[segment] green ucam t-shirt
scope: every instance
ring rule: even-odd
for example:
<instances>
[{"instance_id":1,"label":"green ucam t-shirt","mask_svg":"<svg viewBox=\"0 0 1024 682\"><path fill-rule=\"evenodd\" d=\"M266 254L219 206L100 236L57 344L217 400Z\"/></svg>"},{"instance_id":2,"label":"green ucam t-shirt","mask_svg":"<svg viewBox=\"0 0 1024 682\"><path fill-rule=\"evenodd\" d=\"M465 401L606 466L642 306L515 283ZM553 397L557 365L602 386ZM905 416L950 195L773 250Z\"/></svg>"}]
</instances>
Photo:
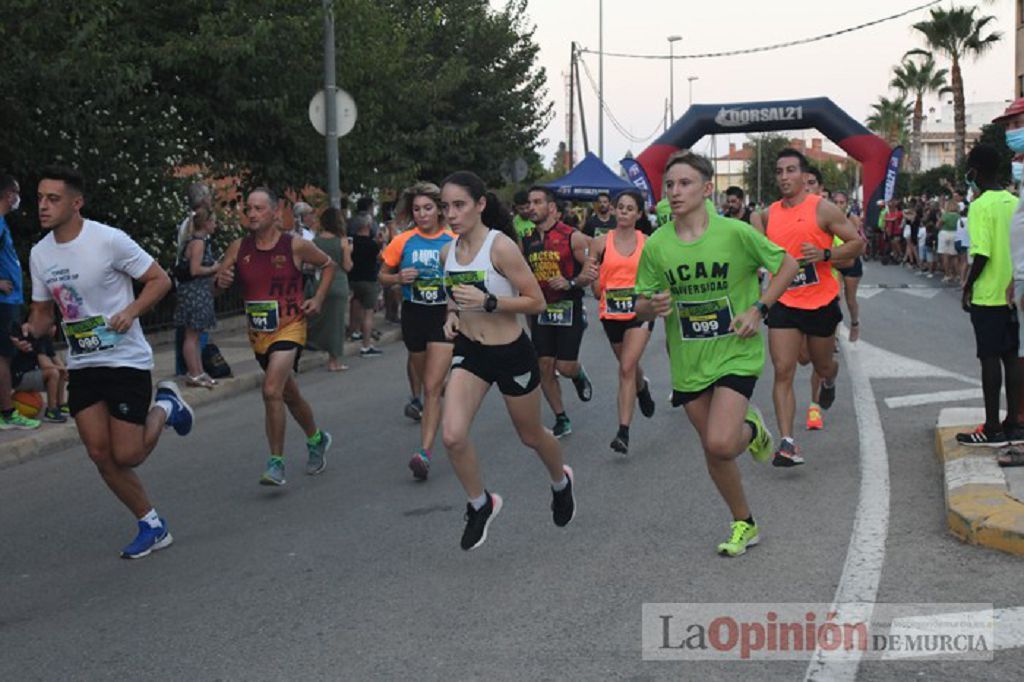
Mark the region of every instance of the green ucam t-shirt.
<instances>
[{"instance_id":1,"label":"green ucam t-shirt","mask_svg":"<svg viewBox=\"0 0 1024 682\"><path fill-rule=\"evenodd\" d=\"M1013 267L1010 252L1010 223L1017 204L1017 197L1005 190L987 190L969 205L967 222L970 244L969 252L972 256L979 255L989 258L973 286L971 304L982 306L1007 306L1006 292L1012 281Z\"/></svg>"},{"instance_id":2,"label":"green ucam t-shirt","mask_svg":"<svg viewBox=\"0 0 1024 682\"><path fill-rule=\"evenodd\" d=\"M764 344L760 335L742 339L730 330L732 318L748 311L761 296L757 272L760 266L776 274L783 261L786 251L744 222L711 214L707 230L698 240L688 243L678 239L673 222L661 227L646 241L639 263L636 288L641 295L670 291L673 305L667 324L672 381L674 390L689 392L700 391L725 375L760 376L765 360Z\"/></svg>"}]
</instances>

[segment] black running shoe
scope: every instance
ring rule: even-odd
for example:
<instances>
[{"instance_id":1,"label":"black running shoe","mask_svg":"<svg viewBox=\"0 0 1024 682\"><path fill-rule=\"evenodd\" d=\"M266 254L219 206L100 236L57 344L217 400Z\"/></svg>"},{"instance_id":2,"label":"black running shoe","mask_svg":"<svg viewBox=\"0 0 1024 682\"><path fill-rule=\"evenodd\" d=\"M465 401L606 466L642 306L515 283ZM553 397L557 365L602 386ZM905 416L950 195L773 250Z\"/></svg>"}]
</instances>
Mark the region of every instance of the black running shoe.
<instances>
[{"instance_id":1,"label":"black running shoe","mask_svg":"<svg viewBox=\"0 0 1024 682\"><path fill-rule=\"evenodd\" d=\"M834 402L836 395L836 386L834 379L830 387L824 380L821 384L819 395L818 405L824 410L828 410Z\"/></svg>"},{"instance_id":2,"label":"black running shoe","mask_svg":"<svg viewBox=\"0 0 1024 682\"><path fill-rule=\"evenodd\" d=\"M628 454L628 439L620 435L616 435L616 437L611 441L610 446L612 450L622 454Z\"/></svg>"},{"instance_id":3,"label":"black running shoe","mask_svg":"<svg viewBox=\"0 0 1024 682\"><path fill-rule=\"evenodd\" d=\"M490 524L499 513L503 505L503 500L499 495L486 492L487 498L486 504L478 510L474 510L471 504L467 503L467 509L465 517L466 524L461 541L462 550L472 550L482 545L487 540L487 532Z\"/></svg>"},{"instance_id":4,"label":"black running shoe","mask_svg":"<svg viewBox=\"0 0 1024 682\"><path fill-rule=\"evenodd\" d=\"M1010 440L1003 429L989 433L984 428L969 432L959 433L955 436L958 444L970 447L985 447L998 448L1010 445Z\"/></svg>"},{"instance_id":5,"label":"black running shoe","mask_svg":"<svg viewBox=\"0 0 1024 682\"><path fill-rule=\"evenodd\" d=\"M649 380L645 377L643 387L637 394L640 410L644 417L651 418L655 412L655 403L650 393L650 387Z\"/></svg>"},{"instance_id":6,"label":"black running shoe","mask_svg":"<svg viewBox=\"0 0 1024 682\"><path fill-rule=\"evenodd\" d=\"M570 419L567 417L556 417L556 422L552 430L554 436L559 439L572 433L572 428Z\"/></svg>"},{"instance_id":7,"label":"black running shoe","mask_svg":"<svg viewBox=\"0 0 1024 682\"><path fill-rule=\"evenodd\" d=\"M592 400L592 385L583 365L581 363L577 376L572 378L572 382L581 401L586 402Z\"/></svg>"},{"instance_id":8,"label":"black running shoe","mask_svg":"<svg viewBox=\"0 0 1024 682\"><path fill-rule=\"evenodd\" d=\"M553 497L551 507L553 515L553 520L556 526L563 527L569 524L574 518L576 509L574 493L573 474L572 468L565 464L563 468L568 481L566 487L560 491L552 491Z\"/></svg>"},{"instance_id":9,"label":"black running shoe","mask_svg":"<svg viewBox=\"0 0 1024 682\"><path fill-rule=\"evenodd\" d=\"M790 467L804 465L804 460L800 454L798 449L793 441L783 439L778 449L775 453L772 462L773 466L778 467Z\"/></svg>"}]
</instances>

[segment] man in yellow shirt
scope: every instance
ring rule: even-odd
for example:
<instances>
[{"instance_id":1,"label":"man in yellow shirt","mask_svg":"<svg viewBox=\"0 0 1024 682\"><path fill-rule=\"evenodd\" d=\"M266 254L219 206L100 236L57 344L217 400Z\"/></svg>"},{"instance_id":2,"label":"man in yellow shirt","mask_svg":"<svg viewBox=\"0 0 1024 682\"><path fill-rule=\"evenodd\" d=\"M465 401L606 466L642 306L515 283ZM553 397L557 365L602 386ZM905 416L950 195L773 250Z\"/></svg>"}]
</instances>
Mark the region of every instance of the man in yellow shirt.
<instances>
[{"instance_id":1,"label":"man in yellow shirt","mask_svg":"<svg viewBox=\"0 0 1024 682\"><path fill-rule=\"evenodd\" d=\"M1000 155L994 147L982 144L974 147L968 155L966 177L976 197L969 207L968 228L973 262L963 289L963 307L970 315L976 338L977 353L982 369L982 382L986 419L982 429L957 435L957 441L966 446L999 447L1024 441L1024 429L1017 423L1020 401L1020 369L1017 360L1019 326L1016 311L1011 302L1013 266L1010 251L1010 224L1018 199L1003 189L998 179ZM1000 395L1005 374L1007 418L1002 424L999 419Z\"/></svg>"}]
</instances>

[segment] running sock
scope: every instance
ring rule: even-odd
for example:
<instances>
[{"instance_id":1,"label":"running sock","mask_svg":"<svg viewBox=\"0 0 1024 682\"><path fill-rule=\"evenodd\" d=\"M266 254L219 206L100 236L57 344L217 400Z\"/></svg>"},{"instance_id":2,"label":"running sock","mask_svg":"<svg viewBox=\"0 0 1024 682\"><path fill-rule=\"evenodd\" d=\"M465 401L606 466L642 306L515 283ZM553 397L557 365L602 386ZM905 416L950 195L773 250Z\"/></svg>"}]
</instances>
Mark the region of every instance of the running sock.
<instances>
[{"instance_id":1,"label":"running sock","mask_svg":"<svg viewBox=\"0 0 1024 682\"><path fill-rule=\"evenodd\" d=\"M282 455L271 455L269 459L273 462L275 461L281 465L283 466L284 464L284 456Z\"/></svg>"},{"instance_id":2,"label":"running sock","mask_svg":"<svg viewBox=\"0 0 1024 682\"><path fill-rule=\"evenodd\" d=\"M432 454L430 450L425 448L421 448L419 452L425 458L429 461L432 457Z\"/></svg>"},{"instance_id":3,"label":"running sock","mask_svg":"<svg viewBox=\"0 0 1024 682\"><path fill-rule=\"evenodd\" d=\"M620 425L618 429L617 437L618 437L628 442L629 438L629 425Z\"/></svg>"},{"instance_id":4,"label":"running sock","mask_svg":"<svg viewBox=\"0 0 1024 682\"><path fill-rule=\"evenodd\" d=\"M817 408L820 409L820 406L817 402L813 401L809 404L809 409Z\"/></svg>"},{"instance_id":5,"label":"running sock","mask_svg":"<svg viewBox=\"0 0 1024 682\"><path fill-rule=\"evenodd\" d=\"M566 476L564 473L562 479L557 483L552 483L551 487L554 492L559 492L565 489L569 482L567 474Z\"/></svg>"},{"instance_id":6,"label":"running sock","mask_svg":"<svg viewBox=\"0 0 1024 682\"><path fill-rule=\"evenodd\" d=\"M160 519L154 507L141 518L140 521L145 522L151 528L157 529L161 526Z\"/></svg>"},{"instance_id":7,"label":"running sock","mask_svg":"<svg viewBox=\"0 0 1024 682\"><path fill-rule=\"evenodd\" d=\"M482 507L486 505L487 501L487 493L486 490L483 494L478 497L470 499L469 502L475 511L479 511Z\"/></svg>"},{"instance_id":8,"label":"running sock","mask_svg":"<svg viewBox=\"0 0 1024 682\"><path fill-rule=\"evenodd\" d=\"M745 522L751 525L756 525L754 521L754 519L751 514L751 516L749 516L745 519L743 519Z\"/></svg>"},{"instance_id":9,"label":"running sock","mask_svg":"<svg viewBox=\"0 0 1024 682\"><path fill-rule=\"evenodd\" d=\"M13 416L15 410L12 406L12 408L5 410L0 411L4 419L11 419Z\"/></svg>"},{"instance_id":10,"label":"running sock","mask_svg":"<svg viewBox=\"0 0 1024 682\"><path fill-rule=\"evenodd\" d=\"M556 420L568 420L567 414L564 411L560 413L556 413Z\"/></svg>"},{"instance_id":11,"label":"running sock","mask_svg":"<svg viewBox=\"0 0 1024 682\"><path fill-rule=\"evenodd\" d=\"M787 436L780 439L783 441L788 441L791 445L795 446L795 440L791 437Z\"/></svg>"},{"instance_id":12,"label":"running sock","mask_svg":"<svg viewBox=\"0 0 1024 682\"><path fill-rule=\"evenodd\" d=\"M323 436L321 430L317 429L313 436L307 437L307 443L312 446L317 446L322 442Z\"/></svg>"},{"instance_id":13,"label":"running sock","mask_svg":"<svg viewBox=\"0 0 1024 682\"><path fill-rule=\"evenodd\" d=\"M166 414L168 419L169 419L172 414L173 406L171 402L167 400L156 400L154 405L164 410Z\"/></svg>"}]
</instances>

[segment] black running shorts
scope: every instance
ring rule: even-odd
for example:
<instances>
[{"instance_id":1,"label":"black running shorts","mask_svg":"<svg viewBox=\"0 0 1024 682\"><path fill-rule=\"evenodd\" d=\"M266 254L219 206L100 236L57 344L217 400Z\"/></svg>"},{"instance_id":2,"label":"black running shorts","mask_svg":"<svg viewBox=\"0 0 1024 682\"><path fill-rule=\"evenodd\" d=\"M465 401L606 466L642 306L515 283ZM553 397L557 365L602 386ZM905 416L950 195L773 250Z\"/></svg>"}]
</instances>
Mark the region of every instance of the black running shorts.
<instances>
[{"instance_id":1,"label":"black running shorts","mask_svg":"<svg viewBox=\"0 0 1024 682\"><path fill-rule=\"evenodd\" d=\"M443 327L447 317L447 305L425 305L403 300L401 311L401 329L404 343L409 352L416 353L425 351L429 343L450 343L444 336Z\"/></svg>"},{"instance_id":2,"label":"black running shorts","mask_svg":"<svg viewBox=\"0 0 1024 682\"><path fill-rule=\"evenodd\" d=\"M539 324L538 316L529 316L531 338L538 357L552 357L562 361L572 362L578 359L585 327L583 301L578 299L574 301L572 323L568 326L551 326Z\"/></svg>"},{"instance_id":3,"label":"black running shorts","mask_svg":"<svg viewBox=\"0 0 1024 682\"><path fill-rule=\"evenodd\" d=\"M849 268L837 268L838 272L844 277L855 278L859 278L863 277L863 264L861 259L859 256Z\"/></svg>"},{"instance_id":4,"label":"black running shorts","mask_svg":"<svg viewBox=\"0 0 1024 682\"><path fill-rule=\"evenodd\" d=\"M827 338L834 334L838 325L843 319L838 296L827 305L816 309L802 309L790 307L777 301L769 310L765 322L769 329L796 329L808 336Z\"/></svg>"},{"instance_id":5,"label":"black running shorts","mask_svg":"<svg viewBox=\"0 0 1024 682\"><path fill-rule=\"evenodd\" d=\"M287 340L277 341L271 344L265 353L254 353L259 366L266 372L271 354L284 351L297 350L293 365L293 370L297 372L299 367L299 362L302 354L303 346L294 341Z\"/></svg>"},{"instance_id":6,"label":"black running shorts","mask_svg":"<svg viewBox=\"0 0 1024 682\"><path fill-rule=\"evenodd\" d=\"M1017 354L1019 339L1019 324L1015 310L1006 305L998 306L987 306L971 305L970 316L975 335L978 358L1002 357L1010 353Z\"/></svg>"},{"instance_id":7,"label":"black running shorts","mask_svg":"<svg viewBox=\"0 0 1024 682\"><path fill-rule=\"evenodd\" d=\"M152 395L151 371L125 367L88 367L68 371L68 401L71 417L99 402L105 403L111 417L133 424L144 425L150 408Z\"/></svg>"},{"instance_id":8,"label":"black running shorts","mask_svg":"<svg viewBox=\"0 0 1024 682\"><path fill-rule=\"evenodd\" d=\"M705 393L720 387L728 388L744 396L749 400L753 393L758 378L751 376L725 375L702 389L695 391L683 391L673 390L671 406L676 407L684 405L696 399Z\"/></svg>"},{"instance_id":9,"label":"black running shorts","mask_svg":"<svg viewBox=\"0 0 1024 682\"><path fill-rule=\"evenodd\" d=\"M654 326L654 321L644 322L636 318L626 320L602 319L601 322L609 342L614 345L621 344L624 339L625 333L630 329L646 326L647 330L653 332Z\"/></svg>"},{"instance_id":10,"label":"black running shorts","mask_svg":"<svg viewBox=\"0 0 1024 682\"><path fill-rule=\"evenodd\" d=\"M473 341L460 334L456 336L453 350L452 369L462 369L473 374L489 384L497 383L499 390L503 395L515 397L529 394L540 385L540 371L536 353L528 337L523 333L517 340L509 344L492 346Z\"/></svg>"}]
</instances>

